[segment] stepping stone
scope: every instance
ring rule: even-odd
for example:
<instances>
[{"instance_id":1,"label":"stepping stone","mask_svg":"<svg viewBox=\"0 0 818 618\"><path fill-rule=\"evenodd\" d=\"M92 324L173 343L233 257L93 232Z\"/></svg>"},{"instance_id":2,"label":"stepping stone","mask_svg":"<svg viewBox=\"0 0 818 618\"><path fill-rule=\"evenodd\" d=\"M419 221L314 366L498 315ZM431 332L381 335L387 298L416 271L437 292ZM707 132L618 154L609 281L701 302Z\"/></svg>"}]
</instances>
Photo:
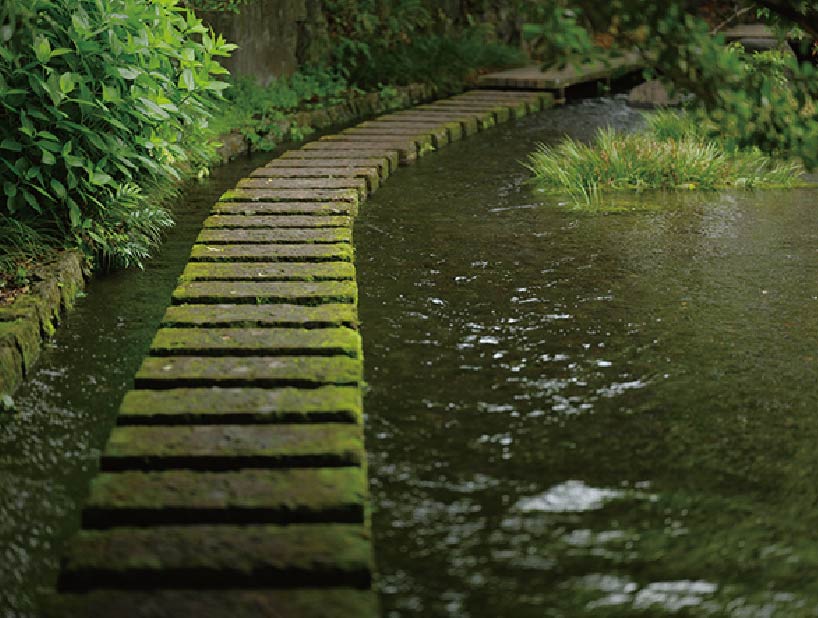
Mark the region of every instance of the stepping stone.
<instances>
[{"instance_id":1,"label":"stepping stone","mask_svg":"<svg viewBox=\"0 0 818 618\"><path fill-rule=\"evenodd\" d=\"M257 262L284 261L351 261L353 256L353 250L347 242L336 244L301 244L285 245L281 244L237 245L208 245L198 244L193 246L191 253L191 261L234 261Z\"/></svg>"},{"instance_id":2,"label":"stepping stone","mask_svg":"<svg viewBox=\"0 0 818 618\"><path fill-rule=\"evenodd\" d=\"M112 527L185 524L354 523L364 521L364 503L367 493L365 474L360 467L342 468L272 470L246 469L239 472L202 472L186 470L175 470L156 472L135 472L103 473L93 479L90 486L90 494L82 514L82 528L108 529Z\"/></svg>"},{"instance_id":3,"label":"stepping stone","mask_svg":"<svg viewBox=\"0 0 818 618\"><path fill-rule=\"evenodd\" d=\"M333 304L329 303L315 306L297 305L283 303L251 305L223 304L211 305L189 304L168 307L162 320L162 326L198 326L207 327L268 326L319 328L338 326L356 327L358 323L356 307L352 304Z\"/></svg>"},{"instance_id":4,"label":"stepping stone","mask_svg":"<svg viewBox=\"0 0 818 618\"><path fill-rule=\"evenodd\" d=\"M311 216L289 215L285 216L267 215L212 215L204 221L204 228L348 228L352 226L352 218L347 216Z\"/></svg>"},{"instance_id":5,"label":"stepping stone","mask_svg":"<svg viewBox=\"0 0 818 618\"><path fill-rule=\"evenodd\" d=\"M155 336L150 347L150 355L157 356L251 355L255 356L274 355L319 355L324 356L343 355L359 359L361 347L360 337L356 330L345 328L313 329L271 328L161 328Z\"/></svg>"},{"instance_id":6,"label":"stepping stone","mask_svg":"<svg viewBox=\"0 0 818 618\"><path fill-rule=\"evenodd\" d=\"M307 263L293 262L249 263L245 262L189 262L185 268L180 278L189 281L308 281L353 280L355 276L355 266L348 262L311 262Z\"/></svg>"},{"instance_id":7,"label":"stepping stone","mask_svg":"<svg viewBox=\"0 0 818 618\"><path fill-rule=\"evenodd\" d=\"M340 202L216 202L210 211L215 214L260 215L271 215L294 216L304 215L311 216L338 215L355 215L357 211L357 204Z\"/></svg>"},{"instance_id":8,"label":"stepping stone","mask_svg":"<svg viewBox=\"0 0 818 618\"><path fill-rule=\"evenodd\" d=\"M513 118L520 118L526 116L529 112L526 102L522 101L511 104L503 102L491 101L487 102L481 101L466 101L444 100L434 104L441 109L452 109L492 113L498 123L506 122Z\"/></svg>"},{"instance_id":9,"label":"stepping stone","mask_svg":"<svg viewBox=\"0 0 818 618\"><path fill-rule=\"evenodd\" d=\"M147 357L136 375L136 388L176 388L212 386L229 387L249 386L263 388L288 386L313 387L324 385L350 386L359 384L362 376L362 366L359 360L339 356L335 357L183 357L163 358Z\"/></svg>"},{"instance_id":10,"label":"stepping stone","mask_svg":"<svg viewBox=\"0 0 818 618\"><path fill-rule=\"evenodd\" d=\"M415 127L391 126L387 123L362 125L343 131L342 135L363 139L383 139L397 136L415 138L418 147L431 146L438 149L450 143L447 128L439 125L433 129L427 129Z\"/></svg>"},{"instance_id":11,"label":"stepping stone","mask_svg":"<svg viewBox=\"0 0 818 618\"><path fill-rule=\"evenodd\" d=\"M411 110L407 112L397 112L387 116L378 117L377 121L390 122L422 122L438 124L457 122L461 127L463 135L468 136L472 135L485 128L481 119L477 116L472 114L458 113L445 114L438 112L423 112Z\"/></svg>"},{"instance_id":12,"label":"stepping stone","mask_svg":"<svg viewBox=\"0 0 818 618\"><path fill-rule=\"evenodd\" d=\"M387 143L394 144L398 147L404 149L411 150L410 146L413 145L416 150L423 150L428 151L433 148L432 139L430 135L426 134L419 134L401 135L396 133L385 135L378 134L370 135L359 132L356 128L352 128L338 134L322 137L320 141L357 142L371 142L379 144Z\"/></svg>"},{"instance_id":13,"label":"stepping stone","mask_svg":"<svg viewBox=\"0 0 818 618\"><path fill-rule=\"evenodd\" d=\"M318 244L335 243L351 243L352 232L350 228L313 228L309 229L291 228L263 229L205 229L200 233L195 242L201 244L229 244L296 243L314 243Z\"/></svg>"},{"instance_id":14,"label":"stepping stone","mask_svg":"<svg viewBox=\"0 0 818 618\"><path fill-rule=\"evenodd\" d=\"M218 200L223 202L238 201L248 201L252 202L265 201L307 201L311 202L320 201L337 201L358 203L358 191L351 189L266 189L236 188L225 192Z\"/></svg>"},{"instance_id":15,"label":"stepping stone","mask_svg":"<svg viewBox=\"0 0 818 618\"><path fill-rule=\"evenodd\" d=\"M342 178L349 177L365 179L370 192L377 190L380 184L380 175L377 167L334 167L330 166L316 167L293 167L265 166L251 172L251 177L270 178L331 178L338 177Z\"/></svg>"},{"instance_id":16,"label":"stepping stone","mask_svg":"<svg viewBox=\"0 0 818 618\"><path fill-rule=\"evenodd\" d=\"M399 156L398 151L373 147L368 150L359 148L345 150L331 149L314 150L310 149L291 150L282 154L280 160L294 160L317 159L322 160L322 164L329 160L349 161L356 160L369 162L373 161L380 161L381 177L386 178L392 171L396 170L399 164Z\"/></svg>"},{"instance_id":17,"label":"stepping stone","mask_svg":"<svg viewBox=\"0 0 818 618\"><path fill-rule=\"evenodd\" d=\"M181 281L173 293L172 298L174 304L192 303L213 304L227 303L236 304L246 303L253 304L266 304L278 302L294 304L351 303L357 302L357 287L354 281L196 281Z\"/></svg>"},{"instance_id":18,"label":"stepping stone","mask_svg":"<svg viewBox=\"0 0 818 618\"><path fill-rule=\"evenodd\" d=\"M360 424L362 420L361 393L356 387L323 386L309 389L282 388L278 389L239 388L219 388L152 390L132 390L126 394L121 405L117 421L119 425L246 424L331 422Z\"/></svg>"},{"instance_id":19,"label":"stepping stone","mask_svg":"<svg viewBox=\"0 0 818 618\"><path fill-rule=\"evenodd\" d=\"M241 179L237 184L238 190L254 189L352 189L358 192L359 199L365 199L367 192L367 185L366 180L353 177L341 178L290 178L270 177L260 178L256 177Z\"/></svg>"},{"instance_id":20,"label":"stepping stone","mask_svg":"<svg viewBox=\"0 0 818 618\"><path fill-rule=\"evenodd\" d=\"M147 590L191 587L217 589L301 586L341 586L365 588L371 584L371 541L360 525L340 524L282 526L269 525L247 526L165 526L150 528L123 528L104 531L81 531L67 543L66 557L58 584L60 590L85 590L91 588L143 589Z\"/></svg>"},{"instance_id":21,"label":"stepping stone","mask_svg":"<svg viewBox=\"0 0 818 618\"><path fill-rule=\"evenodd\" d=\"M437 146L460 140L463 135L463 128L459 122L451 121L442 123L438 120L420 121L405 120L400 118L394 119L387 117L382 117L375 120L362 123L356 127L362 131L377 131L386 133L391 131L412 132L427 131L433 133L433 139L440 139L440 142L435 144ZM442 136L445 131L445 142Z\"/></svg>"},{"instance_id":22,"label":"stepping stone","mask_svg":"<svg viewBox=\"0 0 818 618\"><path fill-rule=\"evenodd\" d=\"M554 98L553 94L544 92L534 93L517 92L486 90L472 90L452 98L449 100L491 100L515 102L520 101L525 101L532 112L541 111L554 105Z\"/></svg>"},{"instance_id":23,"label":"stepping stone","mask_svg":"<svg viewBox=\"0 0 818 618\"><path fill-rule=\"evenodd\" d=\"M487 129L496 126L496 118L494 113L489 111L480 111L472 109L467 109L452 107L429 105L414 108L420 112L427 113L432 115L437 114L446 117L459 114L465 114L470 115L476 119L481 129Z\"/></svg>"},{"instance_id":24,"label":"stepping stone","mask_svg":"<svg viewBox=\"0 0 818 618\"><path fill-rule=\"evenodd\" d=\"M327 152L332 151L345 152L364 152L372 154L385 154L390 152L397 153L400 164L407 164L416 160L418 153L417 148L413 142L401 141L389 141L385 142L369 141L318 141L306 144L302 149L306 151Z\"/></svg>"},{"instance_id":25,"label":"stepping stone","mask_svg":"<svg viewBox=\"0 0 818 618\"><path fill-rule=\"evenodd\" d=\"M241 470L251 468L330 467L360 466L364 457L363 434L361 426L347 423L301 423L297 424L161 426L123 426L114 428L100 461L101 471L154 471L188 469L207 471Z\"/></svg>"},{"instance_id":26,"label":"stepping stone","mask_svg":"<svg viewBox=\"0 0 818 618\"><path fill-rule=\"evenodd\" d=\"M376 596L369 591L341 588L312 589L305 588L290 590L232 590L222 591L180 590L133 592L117 590L95 591L90 593L53 595L45 600L42 618L180 618L185 617L230 618L377 618L378 612Z\"/></svg>"}]
</instances>

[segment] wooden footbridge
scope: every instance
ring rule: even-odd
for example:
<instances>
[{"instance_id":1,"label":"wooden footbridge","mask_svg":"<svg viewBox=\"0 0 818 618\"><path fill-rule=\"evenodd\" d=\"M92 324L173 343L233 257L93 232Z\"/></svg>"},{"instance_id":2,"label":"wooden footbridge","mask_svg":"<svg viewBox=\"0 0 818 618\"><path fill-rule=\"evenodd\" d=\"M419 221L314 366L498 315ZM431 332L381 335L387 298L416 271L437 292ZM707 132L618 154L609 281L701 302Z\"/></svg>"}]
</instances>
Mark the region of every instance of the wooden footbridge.
<instances>
[{"instance_id":1,"label":"wooden footbridge","mask_svg":"<svg viewBox=\"0 0 818 618\"><path fill-rule=\"evenodd\" d=\"M293 150L253 172L216 203L199 236L151 348L123 402L82 515L82 528L66 545L56 593L44 600L44 615L53 618L366 618L376 616L362 418L362 353L358 325L352 225L359 206L397 168L465 136L549 106L554 98L546 93L494 90L473 92L380 117Z\"/></svg>"}]
</instances>

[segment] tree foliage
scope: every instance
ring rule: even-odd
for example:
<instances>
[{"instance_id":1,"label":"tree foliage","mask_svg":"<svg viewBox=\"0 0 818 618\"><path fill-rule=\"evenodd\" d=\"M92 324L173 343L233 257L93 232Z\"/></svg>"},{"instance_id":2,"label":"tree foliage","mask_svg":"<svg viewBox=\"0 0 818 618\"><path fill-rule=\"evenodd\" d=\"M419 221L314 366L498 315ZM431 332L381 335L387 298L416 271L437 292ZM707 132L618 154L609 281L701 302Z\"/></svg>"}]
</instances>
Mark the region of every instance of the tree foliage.
<instances>
[{"instance_id":1,"label":"tree foliage","mask_svg":"<svg viewBox=\"0 0 818 618\"><path fill-rule=\"evenodd\" d=\"M701 2L690 0L669 0L659 3L643 0L613 0L605 3L572 2L570 8L558 2L539 4L536 10L536 24L527 27L529 35L539 35L543 44L542 52L547 59L569 62L603 58L598 41L603 40L615 50L640 49L647 64L666 80L695 95L698 112L714 122L723 138L737 147L756 146L769 153L801 158L808 167L818 166L818 73L812 62L798 60L796 56L780 54L755 55L725 44L724 38L705 17ZM740 10L752 10L778 28L782 38L786 28L797 27L806 34L806 44L818 37L818 2L766 0L739 4Z\"/></svg>"}]
</instances>

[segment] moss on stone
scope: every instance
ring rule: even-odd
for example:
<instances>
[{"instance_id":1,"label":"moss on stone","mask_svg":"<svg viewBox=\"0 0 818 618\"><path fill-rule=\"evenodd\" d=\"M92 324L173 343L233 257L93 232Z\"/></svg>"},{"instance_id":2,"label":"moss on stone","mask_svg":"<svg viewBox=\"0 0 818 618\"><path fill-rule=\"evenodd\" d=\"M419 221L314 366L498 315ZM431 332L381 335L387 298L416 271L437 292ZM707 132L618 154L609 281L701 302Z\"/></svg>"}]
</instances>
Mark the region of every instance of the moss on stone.
<instances>
[{"instance_id":1,"label":"moss on stone","mask_svg":"<svg viewBox=\"0 0 818 618\"><path fill-rule=\"evenodd\" d=\"M193 424L207 424L218 423L227 424L248 423L261 424L283 422L343 422L360 424L362 420L362 396L359 388L355 386L323 386L316 388L180 388L164 390L133 390L126 393L120 408L118 420L120 425L143 424L159 425L166 424L180 424L186 420Z\"/></svg>"}]
</instances>

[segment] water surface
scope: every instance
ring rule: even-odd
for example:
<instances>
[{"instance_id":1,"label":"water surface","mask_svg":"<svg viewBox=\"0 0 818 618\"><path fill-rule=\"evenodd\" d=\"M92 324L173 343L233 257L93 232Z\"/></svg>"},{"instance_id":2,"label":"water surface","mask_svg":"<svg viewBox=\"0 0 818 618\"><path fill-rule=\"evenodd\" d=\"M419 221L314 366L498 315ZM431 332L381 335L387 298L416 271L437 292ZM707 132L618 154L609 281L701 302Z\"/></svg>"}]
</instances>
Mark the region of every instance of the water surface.
<instances>
[{"instance_id":1,"label":"water surface","mask_svg":"<svg viewBox=\"0 0 818 618\"><path fill-rule=\"evenodd\" d=\"M598 125L637 126L639 117L618 101L593 101L547 112L454 145L398 173L363 207L356 233L367 378L367 435L374 506L375 547L385 617L523 618L605 616L818 616L818 225L816 189L755 193L644 195L645 204L662 207L609 215L578 212L532 190L519 163L538 141L554 141L565 133L587 139Z\"/></svg>"}]
</instances>

